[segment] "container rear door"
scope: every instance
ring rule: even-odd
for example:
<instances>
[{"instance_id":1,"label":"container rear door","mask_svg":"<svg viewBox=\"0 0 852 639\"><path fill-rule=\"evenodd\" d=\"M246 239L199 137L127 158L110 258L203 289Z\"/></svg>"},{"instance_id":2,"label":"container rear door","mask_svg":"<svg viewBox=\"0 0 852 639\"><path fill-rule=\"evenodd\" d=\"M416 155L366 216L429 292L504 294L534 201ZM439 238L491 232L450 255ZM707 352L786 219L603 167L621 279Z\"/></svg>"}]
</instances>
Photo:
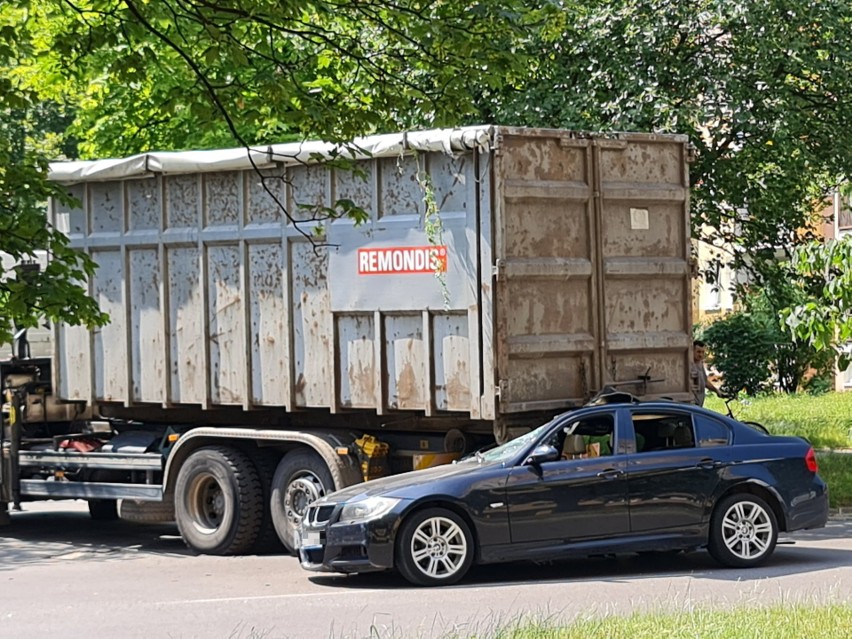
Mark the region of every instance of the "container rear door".
<instances>
[{"instance_id":1,"label":"container rear door","mask_svg":"<svg viewBox=\"0 0 852 639\"><path fill-rule=\"evenodd\" d=\"M594 161L600 234L602 322L603 346L603 382L644 397L662 396L685 401L693 400L689 385L689 370L692 325L691 312L690 235L688 201L687 145L683 137L628 134L617 140L595 140Z\"/></svg>"},{"instance_id":2,"label":"container rear door","mask_svg":"<svg viewBox=\"0 0 852 639\"><path fill-rule=\"evenodd\" d=\"M616 139L574 138L568 132L504 129L498 142L494 236L496 264L495 339L500 414L553 409L581 404L607 384L643 396L666 395L686 398L689 345L691 327L686 159L686 142L681 136L623 135Z\"/></svg>"},{"instance_id":3,"label":"container rear door","mask_svg":"<svg viewBox=\"0 0 852 639\"><path fill-rule=\"evenodd\" d=\"M505 131L497 143L495 179L497 192L494 231L497 276L495 301L497 366L499 385L499 412L504 414L557 408L583 402L600 378L598 295L598 251L593 188L592 147L589 141L572 139L566 132L525 130Z\"/></svg>"}]
</instances>

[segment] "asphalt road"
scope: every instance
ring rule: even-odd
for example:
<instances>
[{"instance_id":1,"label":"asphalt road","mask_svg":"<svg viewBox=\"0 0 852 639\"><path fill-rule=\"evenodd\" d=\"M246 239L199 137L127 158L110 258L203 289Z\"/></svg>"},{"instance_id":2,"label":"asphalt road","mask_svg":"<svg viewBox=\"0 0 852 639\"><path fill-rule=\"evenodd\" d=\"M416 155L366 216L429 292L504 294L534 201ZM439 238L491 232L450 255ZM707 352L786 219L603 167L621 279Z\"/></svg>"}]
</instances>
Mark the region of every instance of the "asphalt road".
<instances>
[{"instance_id":1,"label":"asphalt road","mask_svg":"<svg viewBox=\"0 0 852 639\"><path fill-rule=\"evenodd\" d=\"M12 514L12 526L0 528L0 638L104 638L233 639L432 638L454 633L464 637L527 618L559 620L656 610L725 609L741 605L768 605L780 602L852 602L852 519L834 518L825 529L793 535L794 545L780 545L768 566L745 571L719 568L705 552L674 556L630 556L535 565L530 563L476 568L460 586L429 589L413 588L394 575L336 576L303 572L293 556L210 557L193 555L182 543L174 526L92 522L83 502L25 504L25 512Z\"/></svg>"}]
</instances>

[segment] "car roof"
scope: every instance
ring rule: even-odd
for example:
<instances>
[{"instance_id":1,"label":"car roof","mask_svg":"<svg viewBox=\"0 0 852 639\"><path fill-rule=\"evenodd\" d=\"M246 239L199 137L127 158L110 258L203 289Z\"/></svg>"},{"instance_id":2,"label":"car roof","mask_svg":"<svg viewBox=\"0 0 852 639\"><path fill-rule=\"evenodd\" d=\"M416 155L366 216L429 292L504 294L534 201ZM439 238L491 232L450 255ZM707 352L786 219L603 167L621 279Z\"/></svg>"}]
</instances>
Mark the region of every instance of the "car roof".
<instances>
[{"instance_id":1,"label":"car roof","mask_svg":"<svg viewBox=\"0 0 852 639\"><path fill-rule=\"evenodd\" d=\"M634 410L638 409L644 412L658 410L662 412L684 412L694 414L701 414L721 421L733 427L743 424L735 419L723 414L689 403L665 399L641 400L627 393L618 393L618 397L608 399L604 401L597 401L565 412L558 416L557 419L568 418L575 416L590 416L600 412L609 412L623 408Z\"/></svg>"}]
</instances>

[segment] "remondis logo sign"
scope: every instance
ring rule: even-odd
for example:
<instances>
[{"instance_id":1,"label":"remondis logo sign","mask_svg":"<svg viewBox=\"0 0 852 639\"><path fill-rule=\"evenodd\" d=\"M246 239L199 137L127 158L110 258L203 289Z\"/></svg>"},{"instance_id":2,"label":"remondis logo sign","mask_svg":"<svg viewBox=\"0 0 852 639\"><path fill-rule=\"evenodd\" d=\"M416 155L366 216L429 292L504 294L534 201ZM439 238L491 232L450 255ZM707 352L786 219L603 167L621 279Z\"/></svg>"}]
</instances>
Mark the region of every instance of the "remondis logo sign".
<instances>
[{"instance_id":1,"label":"remondis logo sign","mask_svg":"<svg viewBox=\"0 0 852 639\"><path fill-rule=\"evenodd\" d=\"M435 245L431 246L376 248L366 248L358 249L358 275L387 274L443 273L447 271L447 245Z\"/></svg>"}]
</instances>

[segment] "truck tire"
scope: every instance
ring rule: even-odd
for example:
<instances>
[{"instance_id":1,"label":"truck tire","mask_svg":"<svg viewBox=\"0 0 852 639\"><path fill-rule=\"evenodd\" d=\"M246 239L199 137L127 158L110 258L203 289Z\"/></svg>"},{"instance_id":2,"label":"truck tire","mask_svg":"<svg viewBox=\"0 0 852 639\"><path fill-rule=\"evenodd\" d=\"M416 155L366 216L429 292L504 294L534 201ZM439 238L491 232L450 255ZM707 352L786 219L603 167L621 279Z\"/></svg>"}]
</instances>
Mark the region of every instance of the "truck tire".
<instances>
[{"instance_id":1,"label":"truck tire","mask_svg":"<svg viewBox=\"0 0 852 639\"><path fill-rule=\"evenodd\" d=\"M118 513L117 500L111 499L90 499L88 502L88 507L91 518L96 521L114 521L118 519Z\"/></svg>"},{"instance_id":2,"label":"truck tire","mask_svg":"<svg viewBox=\"0 0 852 639\"><path fill-rule=\"evenodd\" d=\"M264 507L259 534L252 549L252 553L263 554L282 553L285 549L279 538L272 519L270 508ZM258 450L252 455L261 483L263 493L262 502L267 507L271 502L272 484L278 460L275 454L267 450Z\"/></svg>"},{"instance_id":3,"label":"truck tire","mask_svg":"<svg viewBox=\"0 0 852 639\"><path fill-rule=\"evenodd\" d=\"M270 511L273 523L279 539L290 554L297 553L299 542L299 524L306 511L308 505L317 499L334 490L334 483L330 472L325 462L314 452L304 449L298 449L286 454L279 463L273 478Z\"/></svg>"},{"instance_id":4,"label":"truck tire","mask_svg":"<svg viewBox=\"0 0 852 639\"><path fill-rule=\"evenodd\" d=\"M144 501L124 499L120 502L119 509L119 516L122 520L144 524L155 524L171 522L175 522L175 509L173 500L167 500L160 502Z\"/></svg>"},{"instance_id":5,"label":"truck tire","mask_svg":"<svg viewBox=\"0 0 852 639\"><path fill-rule=\"evenodd\" d=\"M175 512L177 525L184 541L189 548L199 553L217 555L229 555L245 553L251 549L259 534L263 511L262 488L255 466L247 455L235 449L222 446L213 446L196 450L185 460L178 473L175 489Z\"/></svg>"}]
</instances>

